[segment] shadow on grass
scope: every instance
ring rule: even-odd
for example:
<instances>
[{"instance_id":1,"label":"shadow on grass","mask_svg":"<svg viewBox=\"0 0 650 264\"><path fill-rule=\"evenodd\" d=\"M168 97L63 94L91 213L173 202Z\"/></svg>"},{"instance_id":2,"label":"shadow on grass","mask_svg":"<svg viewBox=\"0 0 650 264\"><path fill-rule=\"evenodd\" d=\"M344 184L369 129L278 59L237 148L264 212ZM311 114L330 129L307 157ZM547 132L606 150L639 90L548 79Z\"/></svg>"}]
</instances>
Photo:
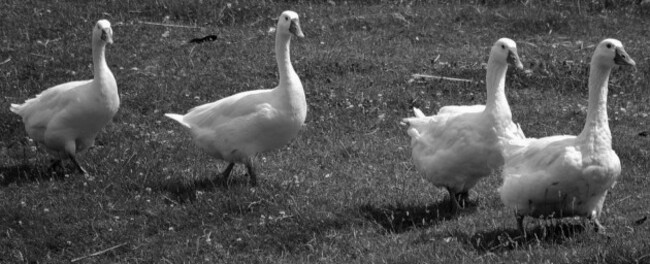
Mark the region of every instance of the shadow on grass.
<instances>
[{"instance_id":1,"label":"shadow on grass","mask_svg":"<svg viewBox=\"0 0 650 264\"><path fill-rule=\"evenodd\" d=\"M480 253L495 252L500 252L521 249L528 249L529 245L548 244L560 244L566 240L578 234L583 233L586 229L585 224L573 223L560 223L549 225L539 225L532 229L528 228L525 238L518 229L500 229L476 233L471 237L464 233L454 234L460 242L470 245Z\"/></svg>"},{"instance_id":2,"label":"shadow on grass","mask_svg":"<svg viewBox=\"0 0 650 264\"><path fill-rule=\"evenodd\" d=\"M35 182L43 180L57 179L60 180L64 179L63 173L50 173L46 170L44 171L40 168L32 165L24 164L17 165L7 166L0 167L0 186L7 186L13 183L17 184Z\"/></svg>"},{"instance_id":3,"label":"shadow on grass","mask_svg":"<svg viewBox=\"0 0 650 264\"><path fill-rule=\"evenodd\" d=\"M597 263L620 264L627 264L631 263L640 264L650 264L650 258L650 244L644 243L635 248L626 243L611 243L606 250L601 251L596 254L591 255L580 261L575 261L581 263Z\"/></svg>"},{"instance_id":4,"label":"shadow on grass","mask_svg":"<svg viewBox=\"0 0 650 264\"><path fill-rule=\"evenodd\" d=\"M64 251L71 246L65 240L74 240L66 237L66 235L71 235L63 231L65 225L56 222L53 218L35 210L24 209L19 203L10 203L0 209L0 228L6 230L7 238L3 237L0 241L0 263L38 263L47 258L50 254L54 255Z\"/></svg>"},{"instance_id":5,"label":"shadow on grass","mask_svg":"<svg viewBox=\"0 0 650 264\"><path fill-rule=\"evenodd\" d=\"M460 215L470 213L476 211L476 203L473 201L466 202L465 207L459 210L457 214L452 214L448 199L434 204L426 206L407 206L403 205L379 207L372 205L363 205L360 209L363 215L367 218L376 222L389 232L401 233L409 230L413 228L417 228L431 225L441 221L454 219Z\"/></svg>"},{"instance_id":6,"label":"shadow on grass","mask_svg":"<svg viewBox=\"0 0 650 264\"><path fill-rule=\"evenodd\" d=\"M176 178L165 181L160 184L160 189L171 194L172 202L184 203L187 202L192 202L196 200L196 191L213 191L217 189L227 190L231 188L247 187L250 186L247 174L240 177L232 175L226 180L220 175L216 176L208 177L194 181L190 181L180 178Z\"/></svg>"}]
</instances>

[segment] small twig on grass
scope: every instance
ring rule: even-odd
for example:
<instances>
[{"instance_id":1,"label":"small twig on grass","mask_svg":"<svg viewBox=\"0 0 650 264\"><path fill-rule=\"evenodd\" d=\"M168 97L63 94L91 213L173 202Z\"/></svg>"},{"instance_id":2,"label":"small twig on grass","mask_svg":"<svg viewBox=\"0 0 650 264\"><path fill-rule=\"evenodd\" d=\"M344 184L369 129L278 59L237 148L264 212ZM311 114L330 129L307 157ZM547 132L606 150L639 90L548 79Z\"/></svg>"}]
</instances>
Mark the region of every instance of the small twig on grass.
<instances>
[{"instance_id":1,"label":"small twig on grass","mask_svg":"<svg viewBox=\"0 0 650 264\"><path fill-rule=\"evenodd\" d=\"M475 83L475 81L473 80L468 79L456 78L442 76L438 76L423 74L413 74L411 79L407 82L410 83L418 79L433 79L449 81L460 82Z\"/></svg>"},{"instance_id":2,"label":"small twig on grass","mask_svg":"<svg viewBox=\"0 0 650 264\"><path fill-rule=\"evenodd\" d=\"M525 41L518 41L524 44L526 44L532 46L536 48L537 48L539 47L535 44L531 42Z\"/></svg>"},{"instance_id":3,"label":"small twig on grass","mask_svg":"<svg viewBox=\"0 0 650 264\"><path fill-rule=\"evenodd\" d=\"M43 58L50 59L53 57L48 57L48 56L35 53L30 53L30 55L31 55Z\"/></svg>"},{"instance_id":4,"label":"small twig on grass","mask_svg":"<svg viewBox=\"0 0 650 264\"><path fill-rule=\"evenodd\" d=\"M120 247L124 246L128 244L127 242L120 244L103 250L95 252L89 255L76 258L71 260L72 263L85 259L91 257L97 256L105 253L116 249Z\"/></svg>"},{"instance_id":5,"label":"small twig on grass","mask_svg":"<svg viewBox=\"0 0 650 264\"><path fill-rule=\"evenodd\" d=\"M176 201L165 195L162 195L163 197L164 198L170 202L176 204L174 205L180 206L180 204Z\"/></svg>"},{"instance_id":6,"label":"small twig on grass","mask_svg":"<svg viewBox=\"0 0 650 264\"><path fill-rule=\"evenodd\" d=\"M630 195L627 196L622 198L614 202L614 204L617 204L626 200L632 196Z\"/></svg>"},{"instance_id":7,"label":"small twig on grass","mask_svg":"<svg viewBox=\"0 0 650 264\"><path fill-rule=\"evenodd\" d=\"M0 61L0 65L2 65L8 63L10 60L11 62L11 57L10 57L5 60L1 62Z\"/></svg>"},{"instance_id":8,"label":"small twig on grass","mask_svg":"<svg viewBox=\"0 0 650 264\"><path fill-rule=\"evenodd\" d=\"M650 254L645 254L647 255L644 255L640 257L635 260L636 263L641 263L641 260L647 257L650 257Z\"/></svg>"},{"instance_id":9,"label":"small twig on grass","mask_svg":"<svg viewBox=\"0 0 650 264\"><path fill-rule=\"evenodd\" d=\"M148 25L160 26L173 27L184 28L197 29L201 29L204 27L192 26L181 25L171 24L159 23L153 22L141 21L140 23Z\"/></svg>"}]
</instances>

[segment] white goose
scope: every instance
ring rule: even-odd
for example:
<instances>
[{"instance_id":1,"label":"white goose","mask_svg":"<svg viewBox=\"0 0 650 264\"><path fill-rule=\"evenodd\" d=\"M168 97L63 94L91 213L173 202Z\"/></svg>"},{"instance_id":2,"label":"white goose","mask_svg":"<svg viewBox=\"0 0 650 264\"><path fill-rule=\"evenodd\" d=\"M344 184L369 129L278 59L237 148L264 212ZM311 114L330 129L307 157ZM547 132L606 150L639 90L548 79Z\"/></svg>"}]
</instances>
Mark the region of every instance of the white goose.
<instances>
[{"instance_id":1,"label":"white goose","mask_svg":"<svg viewBox=\"0 0 650 264\"><path fill-rule=\"evenodd\" d=\"M265 89L242 92L216 101L193 108L186 115L170 114L164 115L177 121L189 129L196 145L213 157L230 162L222 174L226 180L235 163L243 163L247 168L250 179L253 186L257 185L256 175L253 163L253 158L255 154L279 148L295 137L305 121L307 109L305 95L301 82L290 61L290 44L291 36L304 37L300 27L298 14L292 11L284 11L278 19L276 32L275 49L280 78L278 86L272 89Z\"/></svg>"},{"instance_id":2,"label":"white goose","mask_svg":"<svg viewBox=\"0 0 650 264\"><path fill-rule=\"evenodd\" d=\"M102 128L113 118L119 107L119 97L115 79L105 60L105 47L107 43L112 44L113 33L109 20L99 20L93 29L92 36L92 49L94 76L93 80L75 81L61 84L48 89L22 104L12 104L10 110L22 117L28 135L35 141L44 145L47 151L55 157L55 161L52 165L60 165L62 159L69 157L79 171L86 174L85 169L81 167L76 158L76 154L83 152L93 145L95 138Z\"/></svg>"},{"instance_id":3,"label":"white goose","mask_svg":"<svg viewBox=\"0 0 650 264\"><path fill-rule=\"evenodd\" d=\"M519 230L524 234L523 222L524 216L541 217L562 217L581 216L593 219L597 231L603 228L598 220L607 192L618 180L621 170L619 158L611 147L611 135L608 123L607 106L608 78L614 65L636 65L625 51L620 41L613 39L605 39L597 47L590 63L588 112L584 128L578 136L566 135L515 140L504 140L504 153L506 160L504 167L504 181L499 190L501 199L506 206L515 210Z\"/></svg>"},{"instance_id":4,"label":"white goose","mask_svg":"<svg viewBox=\"0 0 650 264\"><path fill-rule=\"evenodd\" d=\"M408 133L411 137L412 155L413 161L419 171L423 173L426 179L437 186L446 188L449 192L452 212L456 212L459 206L458 198L467 198L469 189L473 187L480 179L489 175L503 165L502 151L499 142L499 137L512 138L524 138L523 133L516 124L512 122L510 110L505 93L505 77L509 63L522 69L515 42L507 38L501 38L493 45L488 62L486 79L487 93L487 105L458 106L446 106L440 109L437 115L427 117L419 109L414 108L416 117L406 118L402 120L409 125Z\"/></svg>"}]
</instances>

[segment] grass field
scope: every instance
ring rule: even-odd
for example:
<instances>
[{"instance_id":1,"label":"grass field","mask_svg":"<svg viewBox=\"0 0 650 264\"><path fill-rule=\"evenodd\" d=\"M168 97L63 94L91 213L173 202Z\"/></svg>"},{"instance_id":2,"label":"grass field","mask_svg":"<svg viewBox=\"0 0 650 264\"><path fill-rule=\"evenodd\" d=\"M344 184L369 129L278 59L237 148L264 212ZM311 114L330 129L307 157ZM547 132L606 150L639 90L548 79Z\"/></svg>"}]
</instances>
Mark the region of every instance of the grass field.
<instances>
[{"instance_id":1,"label":"grass field","mask_svg":"<svg viewBox=\"0 0 650 264\"><path fill-rule=\"evenodd\" d=\"M650 215L650 160L648 129L649 102L650 12L629 1L458 1L271 1L164 0L148 1L0 0L0 174L0 263L61 263L87 256L78 263L587 263L650 263L650 224L644 220ZM519 237L513 213L502 205L495 188L501 183L497 175L480 182L470 193L471 204L457 216L447 214L447 194L421 178L410 161L409 138L399 121L417 107L430 115L444 105L485 103L485 65L491 45L502 36L518 42L519 54L528 72L509 70L506 87L514 119L530 137L580 133L586 114L588 63L596 43L605 38L619 38L638 66L615 69L610 79L609 114L614 148L622 161L622 178L609 194L601 220L608 230L605 235L595 233L579 220L527 221L530 237ZM235 169L228 187L223 184L205 184L227 165L197 150L181 127L162 113L183 111L246 90L275 87L278 78L273 49L275 18L285 9L298 11L306 38L291 41L292 62L303 83L309 107L306 124L299 136L283 149L257 156L260 187L251 188L242 166ZM8 109L10 103L19 103L47 88L67 81L92 78L90 35L94 23L103 17L113 22L114 44L107 47L107 61L117 79L122 105L113 122L100 133L95 146L79 158L91 176L74 175L52 176L47 172L48 154L27 141L22 121ZM413 72L470 79L476 82L409 81ZM219 36L215 42L187 44L187 40L212 34ZM147 22L181 25L188 27L159 26Z\"/></svg>"}]
</instances>

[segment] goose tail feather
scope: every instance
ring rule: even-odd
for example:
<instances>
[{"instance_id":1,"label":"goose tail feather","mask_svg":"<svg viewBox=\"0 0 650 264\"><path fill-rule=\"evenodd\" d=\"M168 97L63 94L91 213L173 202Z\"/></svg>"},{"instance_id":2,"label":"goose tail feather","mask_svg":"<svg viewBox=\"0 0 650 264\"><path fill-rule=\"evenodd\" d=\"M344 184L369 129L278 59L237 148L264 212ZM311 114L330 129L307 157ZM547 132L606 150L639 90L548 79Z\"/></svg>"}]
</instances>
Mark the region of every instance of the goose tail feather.
<instances>
[{"instance_id":1,"label":"goose tail feather","mask_svg":"<svg viewBox=\"0 0 650 264\"><path fill-rule=\"evenodd\" d=\"M407 133L413 138L419 138L421 132L425 130L425 129L429 124L432 120L429 116L427 118L421 110L417 108L413 108L414 117L403 118L402 123L409 126Z\"/></svg>"},{"instance_id":2,"label":"goose tail feather","mask_svg":"<svg viewBox=\"0 0 650 264\"><path fill-rule=\"evenodd\" d=\"M414 140L418 140L421 136L421 135L418 130L414 128L411 128L407 130L407 134Z\"/></svg>"},{"instance_id":3,"label":"goose tail feather","mask_svg":"<svg viewBox=\"0 0 650 264\"><path fill-rule=\"evenodd\" d=\"M414 113L417 118L421 118L425 117L425 115L419 108L415 108L414 106L413 111Z\"/></svg>"},{"instance_id":4,"label":"goose tail feather","mask_svg":"<svg viewBox=\"0 0 650 264\"><path fill-rule=\"evenodd\" d=\"M184 116L182 115L171 113L166 113L165 116L176 121L182 125L188 128L191 128L191 125L185 122L183 119Z\"/></svg>"},{"instance_id":5,"label":"goose tail feather","mask_svg":"<svg viewBox=\"0 0 650 264\"><path fill-rule=\"evenodd\" d=\"M18 113L20 112L22 108L21 106L23 105L17 104L11 104L10 109L10 111L16 114L20 114Z\"/></svg>"}]
</instances>

